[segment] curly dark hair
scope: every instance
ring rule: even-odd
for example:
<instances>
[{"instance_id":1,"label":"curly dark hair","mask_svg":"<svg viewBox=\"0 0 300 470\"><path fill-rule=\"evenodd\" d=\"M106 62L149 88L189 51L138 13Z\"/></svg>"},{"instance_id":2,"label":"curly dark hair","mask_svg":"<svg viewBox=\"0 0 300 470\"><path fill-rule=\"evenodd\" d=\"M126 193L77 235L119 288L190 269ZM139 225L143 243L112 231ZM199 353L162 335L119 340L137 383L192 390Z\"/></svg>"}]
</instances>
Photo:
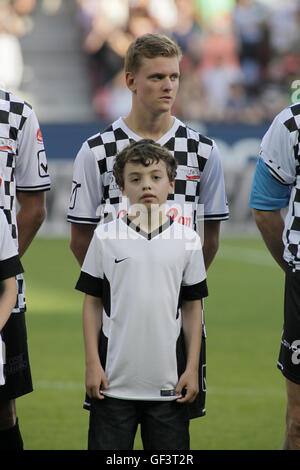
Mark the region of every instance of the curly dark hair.
<instances>
[{"instance_id":1,"label":"curly dark hair","mask_svg":"<svg viewBox=\"0 0 300 470\"><path fill-rule=\"evenodd\" d=\"M124 166L129 162L142 164L146 167L155 162L163 161L166 166L168 177L170 182L174 181L176 176L177 164L176 160L168 150L157 143L150 139L142 139L142 140L132 143L123 149L116 157L113 169L113 174L117 183L120 188L124 188Z\"/></svg>"}]
</instances>

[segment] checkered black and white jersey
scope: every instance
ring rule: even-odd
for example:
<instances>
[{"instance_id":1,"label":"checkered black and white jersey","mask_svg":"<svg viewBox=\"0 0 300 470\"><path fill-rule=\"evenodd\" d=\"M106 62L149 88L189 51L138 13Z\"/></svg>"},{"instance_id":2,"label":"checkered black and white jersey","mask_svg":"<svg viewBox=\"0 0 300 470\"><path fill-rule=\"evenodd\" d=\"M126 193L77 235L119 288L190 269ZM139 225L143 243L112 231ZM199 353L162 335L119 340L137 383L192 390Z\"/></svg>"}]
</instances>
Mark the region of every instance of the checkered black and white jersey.
<instances>
[{"instance_id":1,"label":"checkered black and white jersey","mask_svg":"<svg viewBox=\"0 0 300 470\"><path fill-rule=\"evenodd\" d=\"M3 209L9 225L11 233L17 247L18 245L18 235L16 219L16 191L42 191L50 189L50 181L47 162L41 133L38 121L34 111L30 105L11 93L0 88L0 179L1 183L0 190L0 205ZM13 312L24 311L26 307L25 302L25 286L23 275L17 275L18 291L18 302Z\"/></svg>"},{"instance_id":2,"label":"checkered black and white jersey","mask_svg":"<svg viewBox=\"0 0 300 470\"><path fill-rule=\"evenodd\" d=\"M158 140L159 144L165 146L176 158L178 165L174 194L170 194L168 198L169 209L168 213L174 220L187 226L195 227L196 217L204 216L204 220L224 220L228 218L228 207L226 198L221 160L215 143L211 140L188 127L175 117L174 123L171 129L162 137ZM107 214L111 214L113 219L126 212L128 203L121 193L115 181L112 170L116 154L133 141L139 141L141 137L132 132L126 125L124 120L120 118L103 131L93 136L84 142L75 160L74 166L73 183L69 209L67 218L69 222L78 223L97 224ZM108 216L105 221L109 220Z\"/></svg>"},{"instance_id":3,"label":"checkered black and white jersey","mask_svg":"<svg viewBox=\"0 0 300 470\"><path fill-rule=\"evenodd\" d=\"M0 281L14 277L18 274L24 272L18 255L17 249L11 235L6 218L2 210L0 210ZM0 386L4 385L5 381L4 372L3 368L5 363L5 346L2 341L1 332L1 326L0 329Z\"/></svg>"},{"instance_id":4,"label":"checkered black and white jersey","mask_svg":"<svg viewBox=\"0 0 300 470\"><path fill-rule=\"evenodd\" d=\"M298 103L286 108L276 116L270 127L263 138L261 146L260 154L273 176L282 184L292 186L288 211L285 220L285 226L283 234L283 240L285 248L284 253L284 258L289 264L300 270L300 103Z\"/></svg>"}]
</instances>

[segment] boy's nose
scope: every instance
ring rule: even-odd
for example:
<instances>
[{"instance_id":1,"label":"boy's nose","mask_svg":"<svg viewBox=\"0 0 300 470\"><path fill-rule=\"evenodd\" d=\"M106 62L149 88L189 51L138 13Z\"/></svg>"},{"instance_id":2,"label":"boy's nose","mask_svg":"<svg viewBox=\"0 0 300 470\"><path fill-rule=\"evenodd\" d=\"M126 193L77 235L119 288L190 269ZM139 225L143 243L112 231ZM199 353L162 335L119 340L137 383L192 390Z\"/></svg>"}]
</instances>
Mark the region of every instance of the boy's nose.
<instances>
[{"instance_id":1,"label":"boy's nose","mask_svg":"<svg viewBox=\"0 0 300 470\"><path fill-rule=\"evenodd\" d=\"M145 179L143 183L143 187L144 191L146 189L150 189L151 187L151 181L147 179L146 180Z\"/></svg>"},{"instance_id":2,"label":"boy's nose","mask_svg":"<svg viewBox=\"0 0 300 470\"><path fill-rule=\"evenodd\" d=\"M171 77L165 77L164 81L163 82L163 89L166 90L171 90L172 88L172 82L170 78Z\"/></svg>"}]
</instances>

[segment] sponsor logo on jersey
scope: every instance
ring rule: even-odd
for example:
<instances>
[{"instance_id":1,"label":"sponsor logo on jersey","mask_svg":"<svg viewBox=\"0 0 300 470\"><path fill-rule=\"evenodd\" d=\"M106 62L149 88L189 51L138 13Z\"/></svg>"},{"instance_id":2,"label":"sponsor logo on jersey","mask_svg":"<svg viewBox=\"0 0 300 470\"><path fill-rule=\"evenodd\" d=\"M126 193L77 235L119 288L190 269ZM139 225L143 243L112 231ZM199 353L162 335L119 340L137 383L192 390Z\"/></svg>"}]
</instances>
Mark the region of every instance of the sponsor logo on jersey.
<instances>
[{"instance_id":1,"label":"sponsor logo on jersey","mask_svg":"<svg viewBox=\"0 0 300 470\"><path fill-rule=\"evenodd\" d=\"M168 397L175 396L177 395L176 390L177 389L161 389L160 391L160 395L163 397Z\"/></svg>"},{"instance_id":2,"label":"sponsor logo on jersey","mask_svg":"<svg viewBox=\"0 0 300 470\"><path fill-rule=\"evenodd\" d=\"M127 259L129 258L127 257L122 259L117 259L116 257L115 262L115 263L119 263L126 260Z\"/></svg>"},{"instance_id":3,"label":"sponsor logo on jersey","mask_svg":"<svg viewBox=\"0 0 300 470\"><path fill-rule=\"evenodd\" d=\"M197 168L188 168L186 175L187 180L198 181L199 181L200 177L200 170Z\"/></svg>"},{"instance_id":4,"label":"sponsor logo on jersey","mask_svg":"<svg viewBox=\"0 0 300 470\"><path fill-rule=\"evenodd\" d=\"M13 141L12 139L0 137L0 151L9 152L13 152Z\"/></svg>"},{"instance_id":5,"label":"sponsor logo on jersey","mask_svg":"<svg viewBox=\"0 0 300 470\"><path fill-rule=\"evenodd\" d=\"M36 137L38 143L43 143L42 133L41 132L40 127L37 132Z\"/></svg>"}]
</instances>

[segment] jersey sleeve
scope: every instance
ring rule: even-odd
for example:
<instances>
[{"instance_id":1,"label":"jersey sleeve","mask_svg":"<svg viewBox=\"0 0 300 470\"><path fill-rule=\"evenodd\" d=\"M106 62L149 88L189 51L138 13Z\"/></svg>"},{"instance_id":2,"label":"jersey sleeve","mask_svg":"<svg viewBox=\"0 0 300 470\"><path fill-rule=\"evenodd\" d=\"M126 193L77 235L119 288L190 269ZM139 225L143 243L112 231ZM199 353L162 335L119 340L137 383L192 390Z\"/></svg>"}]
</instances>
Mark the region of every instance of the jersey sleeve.
<instances>
[{"instance_id":1,"label":"jersey sleeve","mask_svg":"<svg viewBox=\"0 0 300 470\"><path fill-rule=\"evenodd\" d=\"M97 297L102 297L103 289L103 282L104 276L102 264L102 256L101 241L98 237L95 232L90 244L84 261L81 270L80 276L78 280L76 285L76 289L81 291L87 294Z\"/></svg>"},{"instance_id":2,"label":"jersey sleeve","mask_svg":"<svg viewBox=\"0 0 300 470\"><path fill-rule=\"evenodd\" d=\"M225 220L229 218L229 213L225 187L223 170L221 160L218 149L215 143L213 143L213 147L210 155L205 165L200 181L199 204L203 204L204 220Z\"/></svg>"},{"instance_id":3,"label":"jersey sleeve","mask_svg":"<svg viewBox=\"0 0 300 470\"><path fill-rule=\"evenodd\" d=\"M22 265L20 261L16 247L14 242L11 236L6 218L1 209L0 211L0 281L13 277L20 273L24 272Z\"/></svg>"},{"instance_id":4,"label":"jersey sleeve","mask_svg":"<svg viewBox=\"0 0 300 470\"><path fill-rule=\"evenodd\" d=\"M16 189L19 191L44 191L50 189L50 179L48 171L48 165L44 146L42 136L37 118L34 111L32 109L19 133L18 140L18 155L16 159L16 168L15 172L16 184Z\"/></svg>"},{"instance_id":5,"label":"jersey sleeve","mask_svg":"<svg viewBox=\"0 0 300 470\"><path fill-rule=\"evenodd\" d=\"M296 178L296 174L295 167L296 163L293 146L292 135L282 121L280 113L273 121L271 125L262 140L260 152L261 157L267 166L271 173L280 183L289 185L293 184Z\"/></svg>"},{"instance_id":6,"label":"jersey sleeve","mask_svg":"<svg viewBox=\"0 0 300 470\"><path fill-rule=\"evenodd\" d=\"M68 211L67 220L72 223L95 224L99 223L100 219L98 210L102 200L102 193L103 195L100 173L97 161L87 142L85 142L82 146L76 157L74 164L72 186L70 199L70 203Z\"/></svg>"},{"instance_id":7,"label":"jersey sleeve","mask_svg":"<svg viewBox=\"0 0 300 470\"><path fill-rule=\"evenodd\" d=\"M184 270L182 282L181 291L182 300L196 300L201 299L208 296L208 292L206 280L206 273L203 256L200 238L195 231L194 239L187 245Z\"/></svg>"},{"instance_id":8,"label":"jersey sleeve","mask_svg":"<svg viewBox=\"0 0 300 470\"><path fill-rule=\"evenodd\" d=\"M259 157L252 182L249 202L249 206L255 209L264 211L279 210L287 206L289 202L291 190L291 186L289 185L283 184L273 176L270 170L261 157Z\"/></svg>"}]
</instances>

